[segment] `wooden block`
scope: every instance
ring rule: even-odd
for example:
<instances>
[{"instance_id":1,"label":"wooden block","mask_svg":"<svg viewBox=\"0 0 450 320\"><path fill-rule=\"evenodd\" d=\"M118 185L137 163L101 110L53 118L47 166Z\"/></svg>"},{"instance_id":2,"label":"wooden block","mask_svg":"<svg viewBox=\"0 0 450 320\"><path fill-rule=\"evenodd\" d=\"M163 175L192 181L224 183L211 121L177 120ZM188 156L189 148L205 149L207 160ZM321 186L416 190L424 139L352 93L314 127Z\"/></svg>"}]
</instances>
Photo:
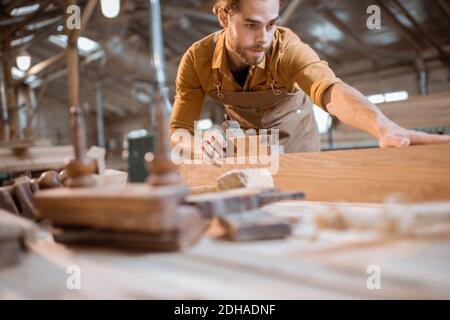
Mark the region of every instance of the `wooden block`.
<instances>
[{"instance_id":1,"label":"wooden block","mask_svg":"<svg viewBox=\"0 0 450 320\"><path fill-rule=\"evenodd\" d=\"M38 214L41 218L52 220L56 225L86 227L119 231L154 232L160 232L173 229L177 224L177 206L188 192L187 188L181 185L162 187L153 187L142 184L129 184L124 187L112 187L73 189L68 188L39 191L35 194Z\"/></svg>"},{"instance_id":2,"label":"wooden block","mask_svg":"<svg viewBox=\"0 0 450 320\"><path fill-rule=\"evenodd\" d=\"M257 169L238 169L229 171L218 177L217 182L219 190L224 190L238 188L274 188L274 183L271 175L269 171L265 169L255 168Z\"/></svg>"},{"instance_id":3,"label":"wooden block","mask_svg":"<svg viewBox=\"0 0 450 320\"><path fill-rule=\"evenodd\" d=\"M217 185L208 185L210 186L205 186L193 187L189 188L190 190L190 194L194 195L196 194L200 194L216 192L218 191Z\"/></svg>"},{"instance_id":4,"label":"wooden block","mask_svg":"<svg viewBox=\"0 0 450 320\"><path fill-rule=\"evenodd\" d=\"M304 199L304 193L300 191L288 192L281 192L277 189L265 188L242 188L238 189L233 189L211 193L207 193L194 195L190 195L186 197L185 202L192 205L196 205L202 212L206 218L225 215L231 213L243 212L261 207L270 203L286 200L299 200Z\"/></svg>"},{"instance_id":5,"label":"wooden block","mask_svg":"<svg viewBox=\"0 0 450 320\"><path fill-rule=\"evenodd\" d=\"M259 201L258 194L260 193L269 191L271 189L259 188L242 188L238 189L234 189L218 192L193 195L186 196L185 202L189 204L194 205L200 208L206 218L210 218L216 216L223 215L228 213L245 211L259 207Z\"/></svg>"},{"instance_id":6,"label":"wooden block","mask_svg":"<svg viewBox=\"0 0 450 320\"><path fill-rule=\"evenodd\" d=\"M172 230L157 233L145 232L127 232L88 228L73 228L73 227L57 229L54 236L56 241L67 244L76 244L89 245L148 251L176 251L181 250L193 244L201 238L207 230L208 224L201 216L197 208L188 206L178 206L177 213L178 218L177 223Z\"/></svg>"},{"instance_id":7,"label":"wooden block","mask_svg":"<svg viewBox=\"0 0 450 320\"><path fill-rule=\"evenodd\" d=\"M287 220L276 217L261 209L249 211L248 212L228 214L218 218L225 231L225 237L233 241L241 241L264 240L286 238L291 232L291 228L290 224Z\"/></svg>"},{"instance_id":8,"label":"wooden block","mask_svg":"<svg viewBox=\"0 0 450 320\"><path fill-rule=\"evenodd\" d=\"M402 201L411 202L442 200L450 200L450 144L439 144L435 145L414 146L398 149L376 149L337 151L314 153L282 154L279 158L279 171L273 175L275 187L282 191L303 190L307 200L318 201L377 202L383 202L392 195L398 195ZM251 168L263 168L267 166L250 164L238 165L223 164L221 168L206 165L184 164L180 169L184 181L190 186L198 186L207 185L229 170Z\"/></svg>"}]
</instances>

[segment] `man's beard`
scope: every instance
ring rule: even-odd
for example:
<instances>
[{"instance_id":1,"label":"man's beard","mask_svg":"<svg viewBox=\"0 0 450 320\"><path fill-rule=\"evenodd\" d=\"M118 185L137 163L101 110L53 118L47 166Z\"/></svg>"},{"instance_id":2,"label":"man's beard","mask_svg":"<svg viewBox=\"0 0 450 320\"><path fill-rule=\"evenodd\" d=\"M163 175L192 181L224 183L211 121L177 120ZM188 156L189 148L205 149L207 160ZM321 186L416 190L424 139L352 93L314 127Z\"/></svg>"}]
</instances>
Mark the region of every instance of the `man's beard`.
<instances>
[{"instance_id":1,"label":"man's beard","mask_svg":"<svg viewBox=\"0 0 450 320\"><path fill-rule=\"evenodd\" d=\"M242 61L247 64L251 66L259 64L264 58L270 47L268 46L263 46L259 45L250 47L241 47L240 45L236 44L235 45L235 52ZM257 57L253 56L250 56L248 50L260 50L265 53Z\"/></svg>"}]
</instances>

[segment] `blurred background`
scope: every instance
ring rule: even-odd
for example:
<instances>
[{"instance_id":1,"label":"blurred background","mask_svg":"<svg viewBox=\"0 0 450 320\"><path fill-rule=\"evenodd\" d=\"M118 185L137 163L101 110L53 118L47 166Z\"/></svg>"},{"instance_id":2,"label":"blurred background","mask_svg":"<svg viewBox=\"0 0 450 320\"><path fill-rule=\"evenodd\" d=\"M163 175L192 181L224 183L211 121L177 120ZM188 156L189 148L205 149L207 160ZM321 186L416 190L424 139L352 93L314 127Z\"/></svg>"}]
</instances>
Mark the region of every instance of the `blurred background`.
<instances>
[{"instance_id":1,"label":"blurred background","mask_svg":"<svg viewBox=\"0 0 450 320\"><path fill-rule=\"evenodd\" d=\"M405 126L431 132L446 133L450 124L448 113L441 113L449 109L450 75L450 2L443 0L293 0L285 1L281 12L282 24L290 28L328 63L339 77L359 90L396 121ZM132 151L130 144L135 144L135 157L151 147L151 141L139 139L151 136L149 129L149 110L152 106L154 90L154 73L151 63L149 0L106 0L102 1L78 0L82 15L89 7L92 13L78 44L80 59L80 87L81 103L86 113L88 145L98 145L107 149L109 162L121 169L128 167ZM2 140L12 138L6 129L14 122L17 127L16 138L35 136L46 138L54 145L66 145L70 143L68 117L67 63L64 52L68 39L64 32L64 1L34 0L0 0L0 31L1 65L0 80L2 116ZM192 43L221 28L211 10L214 0L162 0L161 4L167 75L171 99L175 92L175 79L178 65L183 54ZM323 137L322 144L323 150L344 149L376 146L376 142L368 136L345 127L317 108L316 117ZM199 128L206 129L223 120L223 108L207 99L199 123ZM367 7L377 4L381 15L381 28L372 30L367 27Z\"/></svg>"}]
</instances>

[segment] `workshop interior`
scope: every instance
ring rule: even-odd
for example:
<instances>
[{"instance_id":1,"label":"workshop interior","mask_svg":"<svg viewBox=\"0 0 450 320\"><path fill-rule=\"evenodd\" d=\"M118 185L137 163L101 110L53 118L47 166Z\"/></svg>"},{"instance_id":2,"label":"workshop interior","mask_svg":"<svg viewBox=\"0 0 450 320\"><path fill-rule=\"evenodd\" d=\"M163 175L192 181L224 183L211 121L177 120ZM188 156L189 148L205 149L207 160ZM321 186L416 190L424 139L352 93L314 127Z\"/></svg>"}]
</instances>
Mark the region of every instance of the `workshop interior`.
<instances>
[{"instance_id":1,"label":"workshop interior","mask_svg":"<svg viewBox=\"0 0 450 320\"><path fill-rule=\"evenodd\" d=\"M207 300L450 299L450 2L443 0L0 0L0 299L92 299ZM199 310L185 307L170 313L192 315ZM271 311L257 307L260 315ZM245 314L245 309L235 309L233 313ZM373 124L389 123L382 128Z\"/></svg>"}]
</instances>

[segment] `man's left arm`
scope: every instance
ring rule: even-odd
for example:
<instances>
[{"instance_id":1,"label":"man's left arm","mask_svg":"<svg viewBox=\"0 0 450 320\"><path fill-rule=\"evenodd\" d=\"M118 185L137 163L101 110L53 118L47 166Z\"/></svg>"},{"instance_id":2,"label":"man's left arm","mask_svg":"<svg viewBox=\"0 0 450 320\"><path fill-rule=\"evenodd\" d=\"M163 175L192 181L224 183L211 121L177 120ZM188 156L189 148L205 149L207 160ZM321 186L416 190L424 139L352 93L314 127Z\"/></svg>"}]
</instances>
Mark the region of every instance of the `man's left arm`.
<instances>
[{"instance_id":1,"label":"man's left arm","mask_svg":"<svg viewBox=\"0 0 450 320\"><path fill-rule=\"evenodd\" d=\"M323 95L323 104L331 115L336 116L339 120L345 124L360 130L367 132L377 139L381 148L394 147L401 147L420 144L445 143L450 143L450 136L431 134L406 129L401 127L389 119L372 103L358 91L345 83L340 82L333 85L328 88Z\"/></svg>"}]
</instances>

